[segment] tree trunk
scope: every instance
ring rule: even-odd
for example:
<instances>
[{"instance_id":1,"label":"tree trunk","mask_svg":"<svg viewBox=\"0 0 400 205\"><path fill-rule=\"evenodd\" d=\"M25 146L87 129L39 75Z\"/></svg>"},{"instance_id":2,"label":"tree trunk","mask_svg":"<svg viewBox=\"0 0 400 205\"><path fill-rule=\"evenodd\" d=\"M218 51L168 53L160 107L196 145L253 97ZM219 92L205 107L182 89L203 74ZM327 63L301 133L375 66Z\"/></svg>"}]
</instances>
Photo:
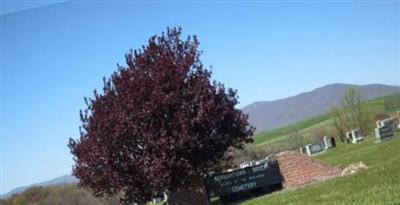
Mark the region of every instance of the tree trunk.
<instances>
[{"instance_id":1,"label":"tree trunk","mask_svg":"<svg viewBox=\"0 0 400 205\"><path fill-rule=\"evenodd\" d=\"M209 205L209 203L207 193L202 178L197 176L198 177L191 177L190 180L181 187L176 189L177 190L172 190L168 197L167 204L170 205Z\"/></svg>"}]
</instances>

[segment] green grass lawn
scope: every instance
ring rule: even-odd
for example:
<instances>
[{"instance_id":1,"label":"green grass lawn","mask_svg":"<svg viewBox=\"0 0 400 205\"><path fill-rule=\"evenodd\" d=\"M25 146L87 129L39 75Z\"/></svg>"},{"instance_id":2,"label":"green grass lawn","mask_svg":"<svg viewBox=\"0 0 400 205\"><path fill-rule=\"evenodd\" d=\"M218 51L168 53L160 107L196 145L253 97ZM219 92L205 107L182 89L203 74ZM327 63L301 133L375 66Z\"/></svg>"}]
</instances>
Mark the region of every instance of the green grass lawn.
<instances>
[{"instance_id":1,"label":"green grass lawn","mask_svg":"<svg viewBox=\"0 0 400 205\"><path fill-rule=\"evenodd\" d=\"M299 130L301 130L306 129L315 125L319 123L321 123L329 119L329 115L328 114L325 114L318 116L307 119L299 122L292 125L289 125L271 130L259 133L258 134L254 136L254 143L260 145L265 144L281 139L281 137L290 133L291 129L292 126L294 126Z\"/></svg>"},{"instance_id":2,"label":"green grass lawn","mask_svg":"<svg viewBox=\"0 0 400 205\"><path fill-rule=\"evenodd\" d=\"M344 166L361 161L368 166L368 170L363 170L355 174L346 176L323 182L318 183L305 187L293 190L283 191L273 194L268 195L245 201L239 204L248 205L273 204L283 204L287 205L294 204L329 204L340 205L357 204L364 205L387 204L400 204L400 132L397 132L394 139L381 143L374 143L374 137L368 136L365 141L358 144L343 144L339 143L337 147L329 150L315 157L317 159L332 165Z\"/></svg>"}]
</instances>

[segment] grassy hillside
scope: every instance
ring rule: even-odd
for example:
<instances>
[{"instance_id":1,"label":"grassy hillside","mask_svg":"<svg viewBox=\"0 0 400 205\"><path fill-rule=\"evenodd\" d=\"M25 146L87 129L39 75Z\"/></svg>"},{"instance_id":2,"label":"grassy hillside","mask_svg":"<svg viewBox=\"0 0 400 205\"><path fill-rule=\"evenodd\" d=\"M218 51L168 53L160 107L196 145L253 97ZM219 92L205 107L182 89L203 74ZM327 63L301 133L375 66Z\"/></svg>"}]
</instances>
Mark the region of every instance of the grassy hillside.
<instances>
[{"instance_id":1,"label":"grassy hillside","mask_svg":"<svg viewBox=\"0 0 400 205\"><path fill-rule=\"evenodd\" d=\"M324 114L322 115L310 118L306 120L301 121L294 124L278 128L272 130L259 133L254 136L255 143L258 144L264 144L267 142L273 141L275 139L290 133L291 129L293 126L300 130L310 127L318 123L323 121L328 120L329 116L328 114Z\"/></svg>"},{"instance_id":2,"label":"grassy hillside","mask_svg":"<svg viewBox=\"0 0 400 205\"><path fill-rule=\"evenodd\" d=\"M289 125L279 128L259 133L254 136L255 144L258 145L263 145L273 143L283 143L284 137L291 133L291 127L296 127L303 134L307 137L314 128L325 126L330 124L329 113L325 113L325 114L307 119L296 123L291 125ZM371 110L375 113L384 113L392 115L396 112L396 110L400 109L400 106L389 110L385 109L385 101L395 96L399 96L400 93L396 93L396 94L378 98L363 102Z\"/></svg>"},{"instance_id":3,"label":"grassy hillside","mask_svg":"<svg viewBox=\"0 0 400 205\"><path fill-rule=\"evenodd\" d=\"M385 204L389 205L400 204L400 156L399 152L400 148L400 132L397 132L394 139L383 143L374 143L374 137L369 135L364 142L357 144L340 144L335 148L319 155L316 158L330 164L344 166L361 161L367 165L368 169L359 172L355 174L337 178L332 180L289 191L283 191L272 195L268 195L242 202L243 205L276 204L294 205L297 204L333 204L337 205L358 204L362 205Z\"/></svg>"}]
</instances>

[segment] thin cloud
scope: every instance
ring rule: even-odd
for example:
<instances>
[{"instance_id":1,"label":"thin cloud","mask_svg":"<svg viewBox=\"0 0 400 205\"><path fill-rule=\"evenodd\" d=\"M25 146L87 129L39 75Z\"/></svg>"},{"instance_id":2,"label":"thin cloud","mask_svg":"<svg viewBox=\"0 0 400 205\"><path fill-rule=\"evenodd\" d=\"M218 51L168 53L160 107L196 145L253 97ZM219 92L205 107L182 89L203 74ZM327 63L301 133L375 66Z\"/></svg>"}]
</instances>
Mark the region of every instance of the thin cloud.
<instances>
[{"instance_id":1,"label":"thin cloud","mask_svg":"<svg viewBox=\"0 0 400 205\"><path fill-rule=\"evenodd\" d=\"M2 15L14 13L38 8L53 5L55 4L67 2L66 0L45 0L41 1L27 0L3 0L5 1L0 1L0 15Z\"/></svg>"}]
</instances>

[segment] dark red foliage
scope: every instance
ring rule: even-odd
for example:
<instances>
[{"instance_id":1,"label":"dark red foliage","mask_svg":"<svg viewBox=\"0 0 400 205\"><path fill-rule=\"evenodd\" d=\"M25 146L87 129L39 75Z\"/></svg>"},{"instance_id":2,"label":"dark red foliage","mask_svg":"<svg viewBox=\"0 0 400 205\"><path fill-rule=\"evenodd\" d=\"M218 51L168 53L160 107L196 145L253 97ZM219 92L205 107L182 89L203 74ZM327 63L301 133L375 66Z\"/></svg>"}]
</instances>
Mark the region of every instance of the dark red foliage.
<instances>
[{"instance_id":1,"label":"dark red foliage","mask_svg":"<svg viewBox=\"0 0 400 205\"><path fill-rule=\"evenodd\" d=\"M198 42L195 36L189 36L185 42L180 39L181 29L168 29L167 33L150 38L147 46L126 55L127 68L120 66L110 79L105 79L103 93L94 92L94 99L86 99L88 108L81 113L82 127L80 140L70 139L69 146L76 162L73 172L83 186L92 189L97 196L110 195L122 193L122 200L128 202L143 202L166 190L173 190L185 183L185 179L193 175L201 176L213 169L229 147L242 147L244 143L251 142L254 129L247 123L247 116L234 106L238 103L236 91L226 88L220 83L210 82L211 72L205 69L199 59Z\"/></svg>"}]
</instances>

